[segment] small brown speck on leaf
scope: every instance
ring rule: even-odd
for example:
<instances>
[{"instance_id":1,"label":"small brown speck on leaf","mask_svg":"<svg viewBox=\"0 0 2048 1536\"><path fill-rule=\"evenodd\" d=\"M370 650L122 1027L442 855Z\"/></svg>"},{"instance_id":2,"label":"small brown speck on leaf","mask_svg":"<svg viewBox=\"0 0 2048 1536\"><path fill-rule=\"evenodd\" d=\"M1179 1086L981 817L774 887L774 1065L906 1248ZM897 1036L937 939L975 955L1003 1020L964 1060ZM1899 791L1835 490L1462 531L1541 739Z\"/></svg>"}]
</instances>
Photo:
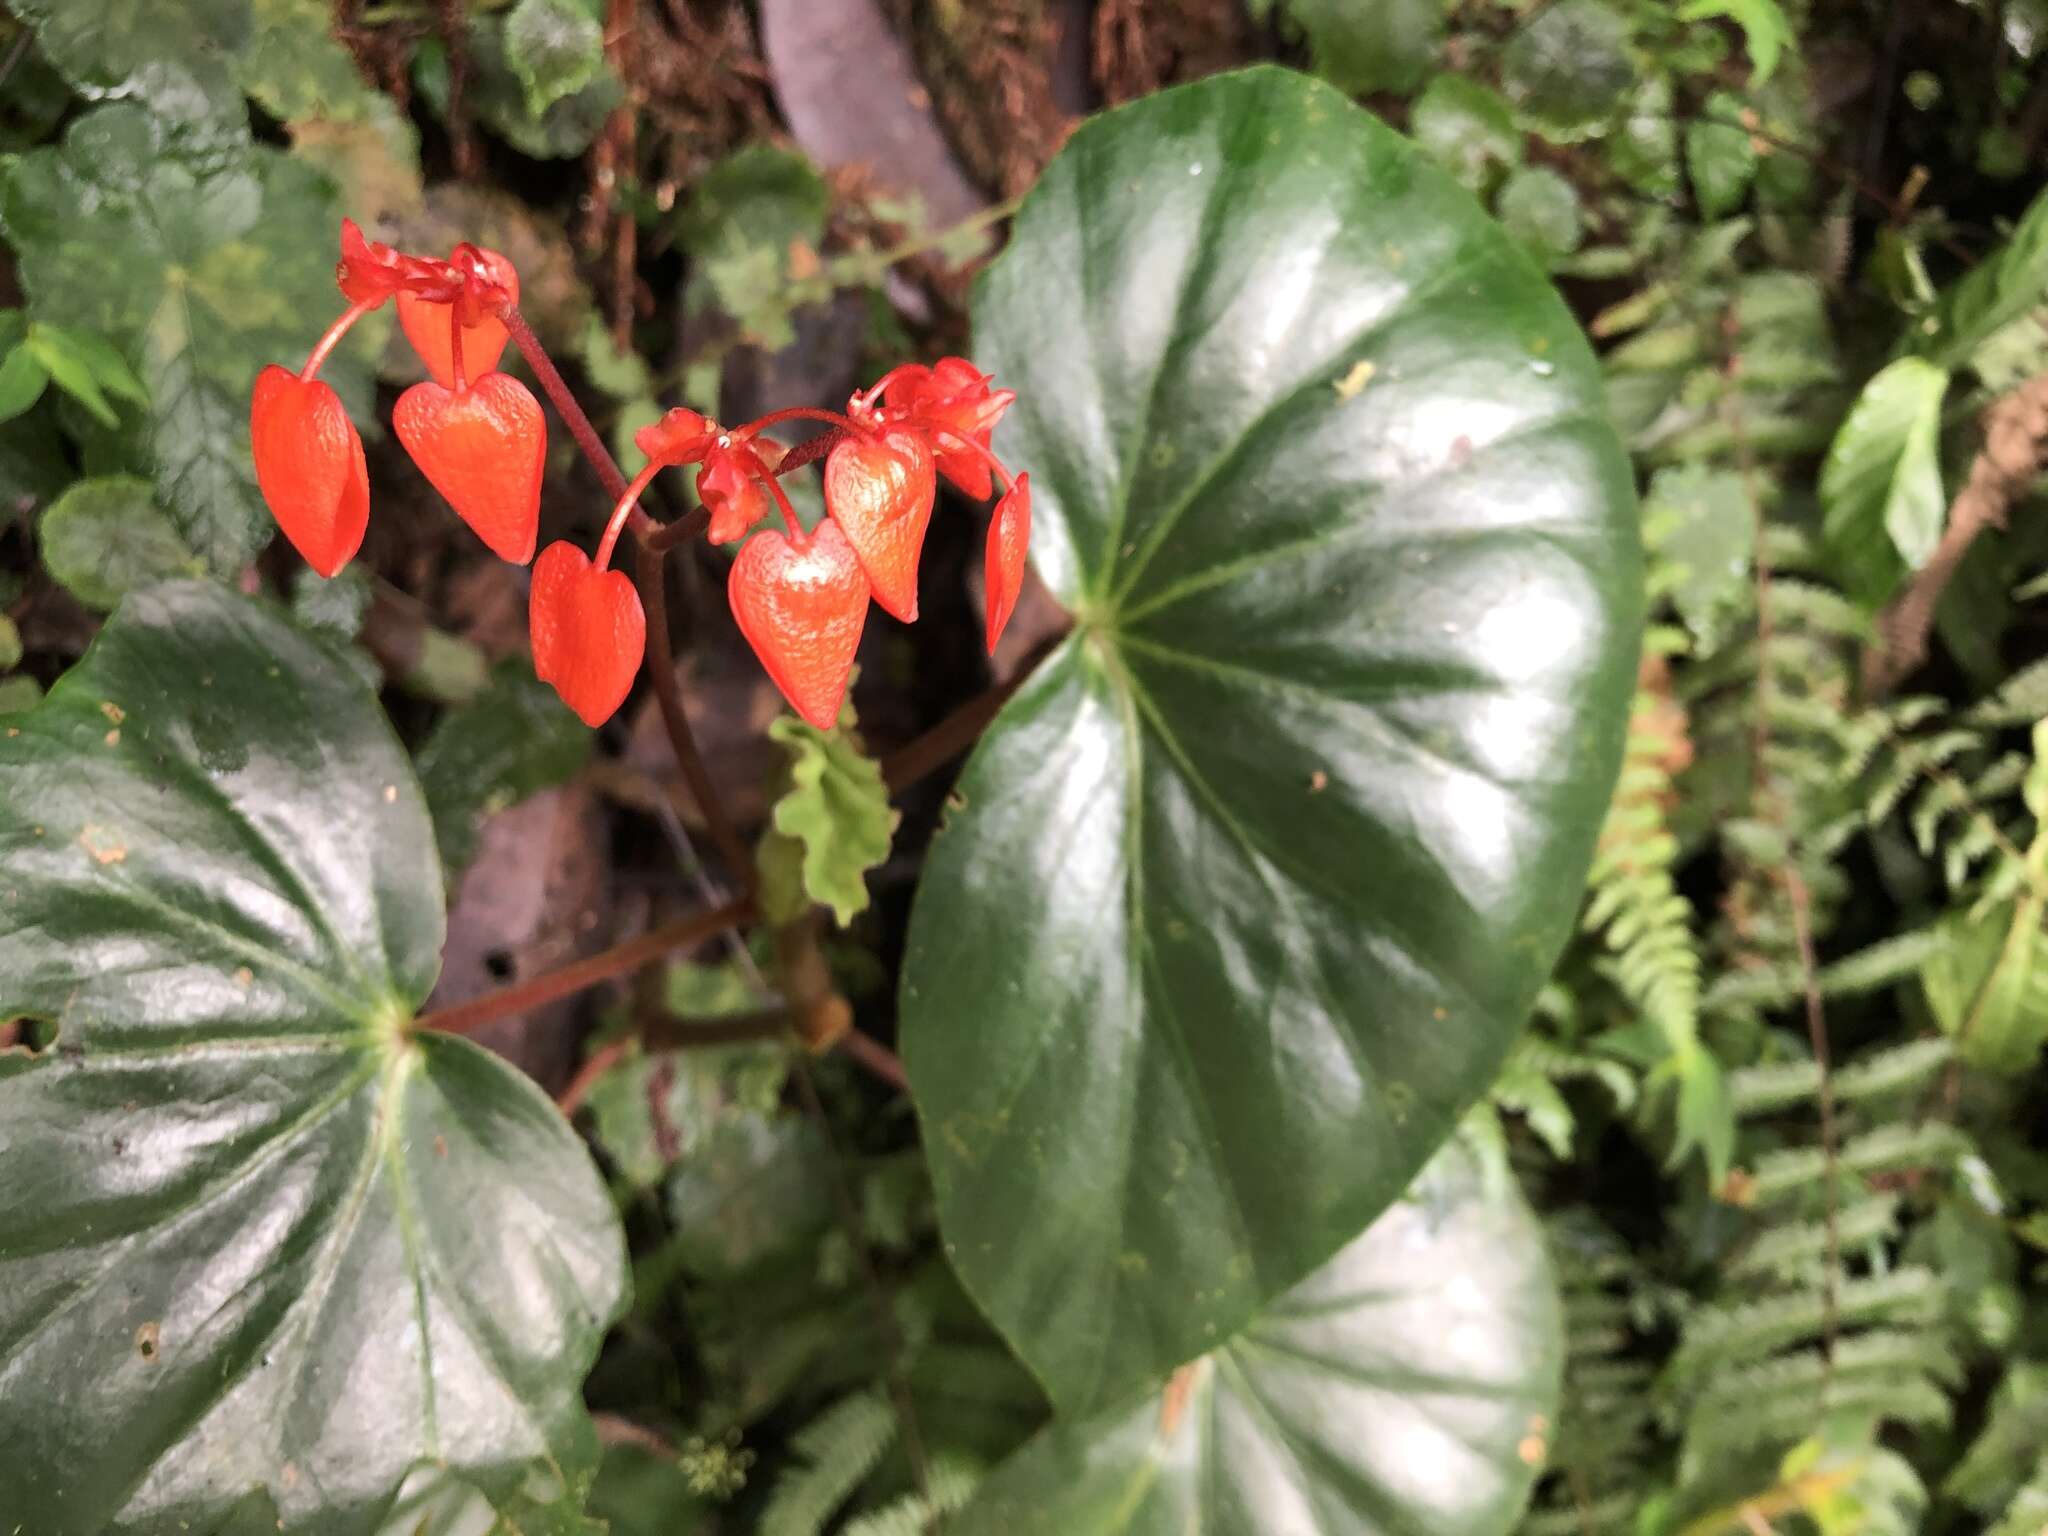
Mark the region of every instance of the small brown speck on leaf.
<instances>
[{"instance_id":1,"label":"small brown speck on leaf","mask_svg":"<svg viewBox=\"0 0 2048 1536\"><path fill-rule=\"evenodd\" d=\"M142 1324L135 1332L135 1346L138 1353L145 1362L153 1362L158 1359L160 1352L160 1326L158 1322L153 1321Z\"/></svg>"},{"instance_id":2,"label":"small brown speck on leaf","mask_svg":"<svg viewBox=\"0 0 2048 1536\"><path fill-rule=\"evenodd\" d=\"M383 791L383 797L386 803L395 803L398 794L396 785L386 785Z\"/></svg>"},{"instance_id":3,"label":"small brown speck on leaf","mask_svg":"<svg viewBox=\"0 0 2048 1536\"><path fill-rule=\"evenodd\" d=\"M101 711L111 724L120 725L126 718L125 711L119 706L110 701L103 701L100 706Z\"/></svg>"},{"instance_id":4,"label":"small brown speck on leaf","mask_svg":"<svg viewBox=\"0 0 2048 1536\"><path fill-rule=\"evenodd\" d=\"M1547 1449L1546 1443L1540 1435L1531 1434L1522 1438L1517 1447L1517 1455L1525 1464L1533 1467L1542 1463Z\"/></svg>"},{"instance_id":5,"label":"small brown speck on leaf","mask_svg":"<svg viewBox=\"0 0 2048 1536\"><path fill-rule=\"evenodd\" d=\"M1319 793L1327 788L1329 781L1328 773L1319 769L1310 774L1309 789L1311 793Z\"/></svg>"},{"instance_id":6,"label":"small brown speck on leaf","mask_svg":"<svg viewBox=\"0 0 2048 1536\"><path fill-rule=\"evenodd\" d=\"M100 865L110 865L122 862L128 854L125 846L113 840L108 829L88 823L81 831L78 838L79 843Z\"/></svg>"},{"instance_id":7,"label":"small brown speck on leaf","mask_svg":"<svg viewBox=\"0 0 2048 1536\"><path fill-rule=\"evenodd\" d=\"M253 971L247 966L237 968L234 974L234 979L239 986L246 988L253 984L254 976Z\"/></svg>"},{"instance_id":8,"label":"small brown speck on leaf","mask_svg":"<svg viewBox=\"0 0 2048 1536\"><path fill-rule=\"evenodd\" d=\"M448 1149L445 1136L437 1134L434 1139L433 1147L436 1157L444 1159L448 1156Z\"/></svg>"},{"instance_id":9,"label":"small brown speck on leaf","mask_svg":"<svg viewBox=\"0 0 2048 1536\"><path fill-rule=\"evenodd\" d=\"M108 730L104 739L107 746L113 747L119 744L121 734L119 728Z\"/></svg>"}]
</instances>

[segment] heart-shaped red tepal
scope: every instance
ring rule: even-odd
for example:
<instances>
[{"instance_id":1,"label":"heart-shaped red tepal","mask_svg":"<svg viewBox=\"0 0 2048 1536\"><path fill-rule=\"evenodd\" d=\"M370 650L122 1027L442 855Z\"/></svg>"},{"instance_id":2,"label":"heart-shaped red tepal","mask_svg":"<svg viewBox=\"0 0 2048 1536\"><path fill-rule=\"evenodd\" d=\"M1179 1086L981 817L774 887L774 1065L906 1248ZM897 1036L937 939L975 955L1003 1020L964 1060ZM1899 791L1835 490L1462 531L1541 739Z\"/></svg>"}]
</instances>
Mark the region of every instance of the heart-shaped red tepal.
<instances>
[{"instance_id":1,"label":"heart-shaped red tepal","mask_svg":"<svg viewBox=\"0 0 2048 1536\"><path fill-rule=\"evenodd\" d=\"M369 505L366 465L360 438L333 389L319 380L305 380L274 364L263 370L255 382L251 411L251 445L259 487L282 531L308 564L323 577L332 577L358 550L365 534Z\"/></svg>"},{"instance_id":2,"label":"heart-shaped red tepal","mask_svg":"<svg viewBox=\"0 0 2048 1536\"><path fill-rule=\"evenodd\" d=\"M530 631L536 675L554 688L573 712L594 729L610 717L628 695L645 649L645 616L638 594L624 572L596 569L577 546L560 540L543 552L533 567L529 609Z\"/></svg>"},{"instance_id":3,"label":"heart-shaped red tepal","mask_svg":"<svg viewBox=\"0 0 2048 1536\"><path fill-rule=\"evenodd\" d=\"M401 290L396 300L400 326L434 380L446 388L454 388L450 304L433 302ZM475 380L493 371L509 339L509 329L494 315L485 315L477 324L463 327L463 359L466 376ZM519 295L519 278L511 262L499 252L483 249L478 252L490 279L505 289L516 305Z\"/></svg>"},{"instance_id":4,"label":"heart-shaped red tepal","mask_svg":"<svg viewBox=\"0 0 2048 1536\"><path fill-rule=\"evenodd\" d=\"M921 548L936 497L936 477L932 450L920 435L892 429L879 436L852 435L844 439L830 452L824 472L824 498L828 511L841 527L881 606L898 619L911 623L918 615L917 572Z\"/></svg>"},{"instance_id":5,"label":"heart-shaped red tepal","mask_svg":"<svg viewBox=\"0 0 2048 1536\"><path fill-rule=\"evenodd\" d=\"M801 717L821 730L835 725L864 624L870 583L838 523L827 517L810 536L793 540L770 528L757 534L743 546L730 571L727 596L736 621L773 681Z\"/></svg>"},{"instance_id":6,"label":"heart-shaped red tepal","mask_svg":"<svg viewBox=\"0 0 2048 1536\"><path fill-rule=\"evenodd\" d=\"M521 565L532 557L537 537L538 510L546 443L545 422L541 407L527 388L506 374L489 373L460 393L429 381L410 387L399 399L392 415L395 432L421 471L479 537L500 557Z\"/></svg>"},{"instance_id":7,"label":"heart-shaped red tepal","mask_svg":"<svg viewBox=\"0 0 2048 1536\"><path fill-rule=\"evenodd\" d=\"M1020 473L997 505L990 526L985 554L986 642L992 656L1002 632L1016 606L1025 574L1031 527L1031 511L1028 473Z\"/></svg>"}]
</instances>

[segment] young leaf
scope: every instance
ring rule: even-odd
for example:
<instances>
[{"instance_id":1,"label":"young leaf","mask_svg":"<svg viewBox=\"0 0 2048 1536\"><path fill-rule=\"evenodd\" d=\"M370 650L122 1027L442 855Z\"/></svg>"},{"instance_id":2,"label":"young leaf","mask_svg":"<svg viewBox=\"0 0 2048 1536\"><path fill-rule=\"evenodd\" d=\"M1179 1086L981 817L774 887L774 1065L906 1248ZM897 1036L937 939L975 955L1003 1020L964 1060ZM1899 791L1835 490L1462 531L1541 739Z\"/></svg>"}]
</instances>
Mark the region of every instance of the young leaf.
<instances>
[{"instance_id":1,"label":"young leaf","mask_svg":"<svg viewBox=\"0 0 2048 1536\"><path fill-rule=\"evenodd\" d=\"M1507 102L1485 85L1455 73L1443 73L1434 78L1413 105L1410 116L1410 133L1426 152L1472 192L1481 194L1498 169L1518 166L1523 156L1523 135L1515 126Z\"/></svg>"},{"instance_id":2,"label":"young leaf","mask_svg":"<svg viewBox=\"0 0 2048 1536\"><path fill-rule=\"evenodd\" d=\"M1601 132L1619 108L1637 77L1628 50L1629 20L1602 0L1560 0L1521 19L1501 56L1502 89L1527 126L1557 143L1573 142Z\"/></svg>"},{"instance_id":3,"label":"young leaf","mask_svg":"<svg viewBox=\"0 0 2048 1536\"><path fill-rule=\"evenodd\" d=\"M1422 82L1442 45L1446 22L1446 0L1383 0L1362 7L1345 0L1282 0L1285 13L1306 35L1315 72L1348 94L1414 91Z\"/></svg>"},{"instance_id":4,"label":"young leaf","mask_svg":"<svg viewBox=\"0 0 2048 1536\"><path fill-rule=\"evenodd\" d=\"M525 88L528 110L537 118L558 100L578 93L598 77L604 67L604 33L596 16L577 0L519 0L505 19L504 42L507 61Z\"/></svg>"},{"instance_id":5,"label":"young leaf","mask_svg":"<svg viewBox=\"0 0 2048 1536\"><path fill-rule=\"evenodd\" d=\"M1775 72L1782 54L1788 47L1796 49L1796 38L1778 0L1688 0L1677 13L1677 20L1693 23L1721 16L1733 21L1742 29L1752 67L1748 87L1753 90L1763 87Z\"/></svg>"},{"instance_id":6,"label":"young leaf","mask_svg":"<svg viewBox=\"0 0 2048 1536\"><path fill-rule=\"evenodd\" d=\"M1722 218L1738 209L1746 198L1758 165L1758 156L1748 131L1736 120L1742 104L1726 93L1718 92L1709 97L1702 117L1687 125L1685 139L1686 163L1702 218L1710 220Z\"/></svg>"},{"instance_id":7,"label":"young leaf","mask_svg":"<svg viewBox=\"0 0 2048 1536\"><path fill-rule=\"evenodd\" d=\"M843 711L841 723L827 733L791 716L778 717L769 727L769 735L789 752L790 787L777 802L772 815L773 830L801 850L800 874L807 900L830 906L839 925L848 925L868 904L865 873L886 860L900 815L890 807L878 764L863 752L851 731L850 711Z\"/></svg>"},{"instance_id":8,"label":"young leaf","mask_svg":"<svg viewBox=\"0 0 2048 1536\"><path fill-rule=\"evenodd\" d=\"M22 348L31 354L53 381L107 428L119 428L119 419L90 367L69 345L65 333L54 326L32 326Z\"/></svg>"},{"instance_id":9,"label":"young leaf","mask_svg":"<svg viewBox=\"0 0 2048 1536\"><path fill-rule=\"evenodd\" d=\"M0 855L8 920L0 929L0 1013L54 1023L54 1046L0 1059L0 1347L9 1387L0 1397L0 1510L38 1536L238 1529L252 1507L282 1536L371 1536L417 1467L431 1465L508 1505L543 1483L572 1500L596 1450L579 1385L624 1297L623 1240L609 1200L568 1125L526 1077L463 1039L415 1032L410 1019L434 982L444 927L440 874L418 785L375 699L333 651L266 606L209 583L176 583L133 595L42 705L0 730Z\"/></svg>"},{"instance_id":10,"label":"young leaf","mask_svg":"<svg viewBox=\"0 0 2048 1536\"><path fill-rule=\"evenodd\" d=\"M1873 606L1886 599L1905 570L1923 564L1940 538L1947 511L1938 459L1941 405L1949 384L1948 372L1925 359L1909 357L1891 363L1868 382L1833 440L1820 477L1824 535L1840 575L1852 593Z\"/></svg>"},{"instance_id":11,"label":"young leaf","mask_svg":"<svg viewBox=\"0 0 2048 1536\"><path fill-rule=\"evenodd\" d=\"M1618 762L1638 651L1639 541L1629 468L1606 420L1599 372L1567 309L1495 222L1413 146L1323 84L1256 68L1159 94L1084 124L1039 182L977 294L974 358L1019 394L998 448L1033 472L1036 566L1080 624L997 718L970 759L917 891L900 990L901 1031L950 1253L966 1284L1065 1411L1081 1411L1155 1382L1323 1263L1393 1198L1490 1081L1568 930ZM1014 1241L1041 1224L1062 1234L1057 1249Z\"/></svg>"},{"instance_id":12,"label":"young leaf","mask_svg":"<svg viewBox=\"0 0 2048 1536\"><path fill-rule=\"evenodd\" d=\"M1501 187L1495 209L1502 223L1545 266L1575 251L1584 235L1577 196L1570 182L1548 167L1528 167L1513 173Z\"/></svg>"},{"instance_id":13,"label":"young leaf","mask_svg":"<svg viewBox=\"0 0 2048 1536\"><path fill-rule=\"evenodd\" d=\"M946 1529L958 1536L1260 1536L1279 1531L1490 1536L1509 1529L1549 1448L1563 1352L1562 1314L1536 1223L1513 1188L1490 1189L1468 1149L1454 1142L1366 1232L1261 1313L1241 1334L1181 1369L1162 1391L1048 1428L993 1473Z\"/></svg>"},{"instance_id":14,"label":"young leaf","mask_svg":"<svg viewBox=\"0 0 2048 1536\"><path fill-rule=\"evenodd\" d=\"M37 527L43 564L57 581L88 607L110 611L132 590L171 578L201 574L199 563L154 501L150 484L131 475L82 479L71 486L43 515Z\"/></svg>"}]
</instances>

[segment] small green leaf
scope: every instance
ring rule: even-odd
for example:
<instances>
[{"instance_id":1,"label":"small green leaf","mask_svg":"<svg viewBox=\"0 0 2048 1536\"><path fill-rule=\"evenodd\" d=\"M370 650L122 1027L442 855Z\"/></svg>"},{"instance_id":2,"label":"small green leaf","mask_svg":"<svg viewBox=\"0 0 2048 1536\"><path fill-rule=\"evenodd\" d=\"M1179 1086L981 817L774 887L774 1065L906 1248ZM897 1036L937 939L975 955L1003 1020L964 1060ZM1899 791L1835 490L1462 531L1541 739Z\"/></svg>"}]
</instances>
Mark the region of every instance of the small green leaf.
<instances>
[{"instance_id":1,"label":"small green leaf","mask_svg":"<svg viewBox=\"0 0 2048 1536\"><path fill-rule=\"evenodd\" d=\"M505 19L504 41L506 60L525 88L528 110L537 118L558 100L577 94L595 80L604 68L604 35L598 19L577 0L519 0Z\"/></svg>"},{"instance_id":2,"label":"small green leaf","mask_svg":"<svg viewBox=\"0 0 2048 1536\"><path fill-rule=\"evenodd\" d=\"M1658 199L1671 199L1679 190L1678 129L1674 113L1673 90L1668 74L1657 73L1647 76L1633 96L1618 129L1610 141L1608 156L1611 167L1639 193Z\"/></svg>"},{"instance_id":3,"label":"small green leaf","mask_svg":"<svg viewBox=\"0 0 2048 1536\"><path fill-rule=\"evenodd\" d=\"M1742 29L1752 68L1748 87L1753 90L1762 87L1775 72L1783 52L1788 48L1796 48L1796 40L1790 24L1777 0L1690 0L1677 12L1677 20L1695 22L1717 17L1733 20Z\"/></svg>"},{"instance_id":4,"label":"small green leaf","mask_svg":"<svg viewBox=\"0 0 2048 1536\"><path fill-rule=\"evenodd\" d=\"M1241 1334L1181 1369L1164 1389L1083 1417L1058 1419L990 1476L946 1530L953 1536L1261 1536L1283 1531L1348 1536L1498 1536L1512 1526L1551 1441L1563 1349L1562 1316L1537 1225L1511 1184L1489 1188L1471 1151L1454 1140L1366 1232L1268 1307Z\"/></svg>"},{"instance_id":5,"label":"small green leaf","mask_svg":"<svg viewBox=\"0 0 2048 1536\"><path fill-rule=\"evenodd\" d=\"M537 679L527 658L508 658L493 669L488 686L473 701L447 711L420 748L416 762L445 866L452 880L475 855L482 818L572 777L588 758L592 733L569 711L552 688Z\"/></svg>"},{"instance_id":6,"label":"small green leaf","mask_svg":"<svg viewBox=\"0 0 2048 1536\"><path fill-rule=\"evenodd\" d=\"M1364 6L1349 0L1283 0L1287 16L1307 37L1314 72L1347 93L1410 92L1419 86L1442 46L1446 22L1446 0L1379 0Z\"/></svg>"},{"instance_id":7,"label":"small green leaf","mask_svg":"<svg viewBox=\"0 0 2048 1536\"><path fill-rule=\"evenodd\" d=\"M200 565L155 501L150 483L131 476L108 476L77 481L43 514L38 528L43 561L51 576L87 606L103 611L112 610L130 591L168 579L200 574Z\"/></svg>"},{"instance_id":8,"label":"small green leaf","mask_svg":"<svg viewBox=\"0 0 2048 1536\"><path fill-rule=\"evenodd\" d=\"M1687 126L1685 142L1687 168L1703 218L1719 219L1735 211L1744 201L1757 169L1758 157L1749 132L1736 119L1743 106L1737 99L1719 91L1708 98L1702 117Z\"/></svg>"},{"instance_id":9,"label":"small green leaf","mask_svg":"<svg viewBox=\"0 0 2048 1536\"><path fill-rule=\"evenodd\" d=\"M2048 190L2036 195L2005 244L1970 270L1945 294L1935 313L1913 327L1902 349L1921 355L1946 368L1961 366L1980 345L2048 299Z\"/></svg>"},{"instance_id":10,"label":"small green leaf","mask_svg":"<svg viewBox=\"0 0 2048 1536\"><path fill-rule=\"evenodd\" d=\"M1949 372L1926 359L1907 357L1891 363L1868 382L1830 445L1820 478L1824 536L1840 576L1855 596L1873 606L1887 598L1905 571L1923 564L1939 540L1947 513L1938 454L1941 406L1949 385Z\"/></svg>"},{"instance_id":11,"label":"small green leaf","mask_svg":"<svg viewBox=\"0 0 2048 1536\"><path fill-rule=\"evenodd\" d=\"M1577 195L1570 182L1554 170L1541 166L1519 169L1501 186L1495 212L1507 230L1546 266L1578 249L1584 233Z\"/></svg>"},{"instance_id":12,"label":"small green leaf","mask_svg":"<svg viewBox=\"0 0 2048 1536\"><path fill-rule=\"evenodd\" d=\"M2039 900L2027 897L1999 904L1985 913L1952 912L1940 924L1946 941L1930 955L1922 970L1922 983L1930 1009L1942 1031L1957 1040L1962 1057L1981 1070L2015 1076L2031 1069L2048 1039L2048 939L2039 932L2041 909Z\"/></svg>"},{"instance_id":13,"label":"small green leaf","mask_svg":"<svg viewBox=\"0 0 2048 1536\"><path fill-rule=\"evenodd\" d=\"M331 578L324 578L309 568L300 568L293 576L290 605L294 616L302 624L341 642L353 641L361 632L373 599L372 582L358 562L352 562Z\"/></svg>"},{"instance_id":14,"label":"small green leaf","mask_svg":"<svg viewBox=\"0 0 2048 1536\"><path fill-rule=\"evenodd\" d=\"M1527 126L1555 142L1569 143L1594 135L1610 121L1636 81L1636 68L1629 53L1630 23L1603 0L1559 0L1521 23L1501 55L1502 89Z\"/></svg>"},{"instance_id":15,"label":"small green leaf","mask_svg":"<svg viewBox=\"0 0 2048 1536\"><path fill-rule=\"evenodd\" d=\"M1410 133L1426 152L1471 191L1481 194L1499 169L1516 167L1523 157L1523 135L1515 126L1507 101L1489 87L1458 73L1439 74L1413 105L1410 118Z\"/></svg>"},{"instance_id":16,"label":"small green leaf","mask_svg":"<svg viewBox=\"0 0 2048 1536\"><path fill-rule=\"evenodd\" d=\"M87 331L71 331L45 325L35 329L50 344L66 352L88 371L106 393L144 407L149 403L147 391L119 350L101 336Z\"/></svg>"},{"instance_id":17,"label":"small green leaf","mask_svg":"<svg viewBox=\"0 0 2048 1536\"><path fill-rule=\"evenodd\" d=\"M707 296L734 318L754 341L771 348L788 344L794 335L790 312L803 300L824 296L823 278L815 276L800 284L792 269L792 252L800 246L814 250L822 240L830 199L823 179L805 156L761 143L743 148L714 165L698 180L677 218L677 229L685 250L700 267L691 284L691 307L703 307Z\"/></svg>"},{"instance_id":18,"label":"small green leaf","mask_svg":"<svg viewBox=\"0 0 2048 1536\"><path fill-rule=\"evenodd\" d=\"M1749 611L1756 513L1741 475L1733 469L1715 469L1697 463L1659 469L1651 480L1644 506L1644 538L1656 557L1652 568L1663 573L1673 605L1692 636L1699 655L1713 654L1731 636L1735 622Z\"/></svg>"},{"instance_id":19,"label":"small green leaf","mask_svg":"<svg viewBox=\"0 0 2048 1536\"><path fill-rule=\"evenodd\" d=\"M464 95L465 108L519 152L540 159L571 158L587 150L623 97L623 88L607 66L581 89L554 102L538 115L530 109L527 90L507 57L506 22L503 16L477 15L471 18L468 39L469 74ZM450 79L445 49L431 41L415 53L414 76L426 101L445 118L450 98Z\"/></svg>"},{"instance_id":20,"label":"small green leaf","mask_svg":"<svg viewBox=\"0 0 2048 1536\"><path fill-rule=\"evenodd\" d=\"M89 367L69 344L65 333L54 327L32 326L23 348L31 353L53 381L106 427L118 429L119 419Z\"/></svg>"},{"instance_id":21,"label":"small green leaf","mask_svg":"<svg viewBox=\"0 0 2048 1536\"><path fill-rule=\"evenodd\" d=\"M891 808L878 764L863 752L854 733L850 706L829 733L791 716L778 717L769 727L769 735L789 752L790 787L776 803L771 820L776 832L801 846L801 880L810 900L830 906L839 925L846 926L868 905L865 872L886 860L900 815Z\"/></svg>"},{"instance_id":22,"label":"small green leaf","mask_svg":"<svg viewBox=\"0 0 2048 1536\"><path fill-rule=\"evenodd\" d=\"M49 375L26 343L15 346L0 363L0 422L11 420L32 408L41 397L49 381Z\"/></svg>"},{"instance_id":23,"label":"small green leaf","mask_svg":"<svg viewBox=\"0 0 2048 1536\"><path fill-rule=\"evenodd\" d=\"M477 1486L501 1509L524 1508L541 1484L571 1502L596 1458L580 1384L624 1298L623 1234L584 1150L552 1104L518 1071L466 1041L412 1027L438 969L444 926L441 879L423 798L381 708L336 652L266 604L196 581L134 593L45 701L0 732L0 854L8 919L0 928L0 1012L55 1024L55 1046L0 1059L0 1345L10 1388L0 1395L0 1511L35 1536L128 1536L260 1529L274 1536L372 1536L420 1467Z\"/></svg>"},{"instance_id":24,"label":"small green leaf","mask_svg":"<svg viewBox=\"0 0 2048 1536\"><path fill-rule=\"evenodd\" d=\"M24 648L17 626L4 613L0 613L0 671L10 670L21 663L24 653Z\"/></svg>"}]
</instances>

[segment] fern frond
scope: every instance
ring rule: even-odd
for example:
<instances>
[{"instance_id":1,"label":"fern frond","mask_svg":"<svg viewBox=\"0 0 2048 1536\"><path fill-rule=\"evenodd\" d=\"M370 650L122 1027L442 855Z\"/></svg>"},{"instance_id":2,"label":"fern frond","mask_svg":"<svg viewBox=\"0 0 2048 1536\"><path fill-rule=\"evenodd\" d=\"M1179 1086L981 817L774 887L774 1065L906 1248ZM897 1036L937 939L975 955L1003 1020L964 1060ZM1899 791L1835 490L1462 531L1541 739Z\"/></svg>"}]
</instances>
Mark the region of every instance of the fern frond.
<instances>
[{"instance_id":1,"label":"fern frond","mask_svg":"<svg viewBox=\"0 0 2048 1536\"><path fill-rule=\"evenodd\" d=\"M1827 1319L1826 1297L1819 1288L1738 1304L1711 1304L1696 1310L1688 1320L1666 1374L1668 1383L1679 1387L1701 1377L1706 1370L1733 1361L1750 1360L1819 1338ZM1840 1279L1836 1287L1836 1322L1842 1328L1882 1325L1903 1327L1930 1324L1939 1317L1944 1290L1940 1277L1923 1267L1907 1266L1886 1274L1860 1279Z\"/></svg>"},{"instance_id":2,"label":"fern frond","mask_svg":"<svg viewBox=\"0 0 2048 1536\"><path fill-rule=\"evenodd\" d=\"M1968 1148L1967 1140L1951 1126L1939 1121L1919 1125L1885 1124L1843 1143L1836 1157L1838 1176L1865 1178L1880 1173L1944 1167ZM1758 1159L1752 1171L1754 1202L1765 1206L1821 1184L1827 1176L1827 1158L1819 1147L1803 1147L1775 1152Z\"/></svg>"},{"instance_id":3,"label":"fern frond","mask_svg":"<svg viewBox=\"0 0 2048 1536\"><path fill-rule=\"evenodd\" d=\"M800 1460L779 1475L761 1519L761 1536L820 1536L828 1521L893 1444L899 1429L896 1413L886 1394L877 1389L842 1398L792 1437L793 1448Z\"/></svg>"},{"instance_id":4,"label":"fern frond","mask_svg":"<svg viewBox=\"0 0 2048 1536\"><path fill-rule=\"evenodd\" d=\"M1774 1277L1788 1282L1808 1278L1825 1258L1829 1247L1828 1223L1823 1219L1771 1226L1733 1256L1723 1268L1728 1279ZM1836 1215L1837 1243L1844 1253L1864 1244L1897 1236L1899 1197L1882 1193L1843 1205Z\"/></svg>"},{"instance_id":5,"label":"fern frond","mask_svg":"<svg viewBox=\"0 0 2048 1536\"><path fill-rule=\"evenodd\" d=\"M929 1501L921 1493L911 1492L847 1524L842 1536L928 1536L940 1520L964 1507L986 1473L981 1464L966 1458L942 1455L933 1458L928 1471Z\"/></svg>"}]
</instances>

